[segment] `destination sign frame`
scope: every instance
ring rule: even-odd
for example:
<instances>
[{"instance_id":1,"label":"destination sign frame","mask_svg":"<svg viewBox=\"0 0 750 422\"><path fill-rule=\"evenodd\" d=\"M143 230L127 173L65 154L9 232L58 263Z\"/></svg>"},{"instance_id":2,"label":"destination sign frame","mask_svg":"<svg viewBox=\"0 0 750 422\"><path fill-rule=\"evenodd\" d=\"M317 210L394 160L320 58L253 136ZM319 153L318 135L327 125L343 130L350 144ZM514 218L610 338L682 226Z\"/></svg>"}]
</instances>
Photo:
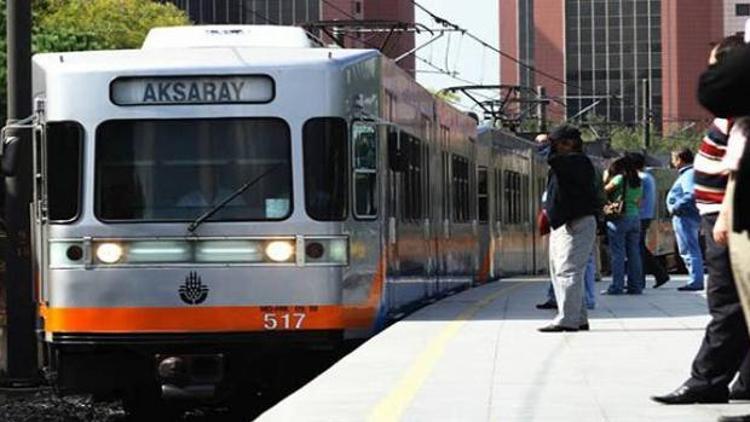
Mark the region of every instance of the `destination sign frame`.
<instances>
[{"instance_id":1,"label":"destination sign frame","mask_svg":"<svg viewBox=\"0 0 750 422\"><path fill-rule=\"evenodd\" d=\"M126 76L116 78L110 82L109 93L111 102L116 105L123 106L219 105L250 104L266 104L271 102L275 99L276 93L275 80L268 75L260 74L231 75L190 75Z\"/></svg>"}]
</instances>

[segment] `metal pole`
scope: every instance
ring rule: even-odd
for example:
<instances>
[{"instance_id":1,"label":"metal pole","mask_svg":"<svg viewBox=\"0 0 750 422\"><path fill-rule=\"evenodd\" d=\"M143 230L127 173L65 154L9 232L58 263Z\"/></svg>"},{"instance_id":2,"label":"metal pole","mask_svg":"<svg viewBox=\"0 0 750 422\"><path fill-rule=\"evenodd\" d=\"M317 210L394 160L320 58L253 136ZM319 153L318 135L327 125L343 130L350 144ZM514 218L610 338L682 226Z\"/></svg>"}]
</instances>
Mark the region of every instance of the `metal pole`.
<instances>
[{"instance_id":1,"label":"metal pole","mask_svg":"<svg viewBox=\"0 0 750 422\"><path fill-rule=\"evenodd\" d=\"M38 363L35 333L36 317L31 271L30 222L29 206L32 198L32 178L31 135L29 130L14 130L11 134L20 138L16 175L5 177L5 222L8 239L6 255L6 269L4 281L6 288L7 332L5 338L7 350L7 380L10 385L31 382L38 376ZM19 121L32 113L31 99L31 0L7 0L7 61L8 105L7 114L9 122Z\"/></svg>"},{"instance_id":2,"label":"metal pole","mask_svg":"<svg viewBox=\"0 0 750 422\"><path fill-rule=\"evenodd\" d=\"M537 88L537 101L538 99L537 108L538 130L541 134L547 131L547 111L546 90L544 86L540 85Z\"/></svg>"},{"instance_id":3,"label":"metal pole","mask_svg":"<svg viewBox=\"0 0 750 422\"><path fill-rule=\"evenodd\" d=\"M651 143L651 107L650 105L651 101L650 83L649 79L642 79L642 93L643 115L643 137L644 151L648 151Z\"/></svg>"}]
</instances>

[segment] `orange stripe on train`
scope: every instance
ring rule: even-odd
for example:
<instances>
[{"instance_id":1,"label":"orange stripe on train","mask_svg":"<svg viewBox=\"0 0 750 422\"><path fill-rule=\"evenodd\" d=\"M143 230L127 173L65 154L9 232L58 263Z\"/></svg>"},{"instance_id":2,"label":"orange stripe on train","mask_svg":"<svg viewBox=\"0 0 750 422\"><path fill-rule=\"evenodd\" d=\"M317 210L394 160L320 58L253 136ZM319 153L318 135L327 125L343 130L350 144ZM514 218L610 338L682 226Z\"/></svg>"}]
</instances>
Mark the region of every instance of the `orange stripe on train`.
<instances>
[{"instance_id":1,"label":"orange stripe on train","mask_svg":"<svg viewBox=\"0 0 750 422\"><path fill-rule=\"evenodd\" d=\"M40 316L45 320L45 332L88 332L111 333L142 332L237 332L282 330L365 329L373 326L382 293L385 274L385 260L380 260L368 296L362 303L349 305L307 305L184 307L60 308L51 308L41 305L39 309Z\"/></svg>"}]
</instances>

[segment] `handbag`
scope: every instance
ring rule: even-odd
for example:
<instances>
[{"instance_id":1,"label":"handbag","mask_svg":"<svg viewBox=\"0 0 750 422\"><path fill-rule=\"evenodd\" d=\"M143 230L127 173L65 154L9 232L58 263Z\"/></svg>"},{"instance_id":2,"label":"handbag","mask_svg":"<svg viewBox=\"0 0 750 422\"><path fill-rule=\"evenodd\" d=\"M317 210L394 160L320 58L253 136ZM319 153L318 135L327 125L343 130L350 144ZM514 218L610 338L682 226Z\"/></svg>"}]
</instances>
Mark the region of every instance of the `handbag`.
<instances>
[{"instance_id":1,"label":"handbag","mask_svg":"<svg viewBox=\"0 0 750 422\"><path fill-rule=\"evenodd\" d=\"M550 233L550 225L548 217L546 212L543 208L538 211L537 217L537 225L539 232L539 236L544 236Z\"/></svg>"},{"instance_id":2,"label":"handbag","mask_svg":"<svg viewBox=\"0 0 750 422\"><path fill-rule=\"evenodd\" d=\"M605 220L613 220L621 218L625 213L626 207L625 203L625 199L627 192L627 181L623 180L624 185L623 192L617 199L611 201L607 201L602 208L602 214Z\"/></svg>"}]
</instances>

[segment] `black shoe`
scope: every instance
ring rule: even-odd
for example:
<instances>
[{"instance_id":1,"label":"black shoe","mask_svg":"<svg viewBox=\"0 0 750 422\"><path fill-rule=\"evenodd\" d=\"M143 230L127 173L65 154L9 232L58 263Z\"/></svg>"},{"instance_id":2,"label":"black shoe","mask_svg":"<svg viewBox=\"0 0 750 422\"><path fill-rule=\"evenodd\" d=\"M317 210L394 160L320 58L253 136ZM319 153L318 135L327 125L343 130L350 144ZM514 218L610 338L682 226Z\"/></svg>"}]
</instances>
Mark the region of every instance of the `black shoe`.
<instances>
[{"instance_id":1,"label":"black shoe","mask_svg":"<svg viewBox=\"0 0 750 422\"><path fill-rule=\"evenodd\" d=\"M682 286L677 289L679 291L702 291L704 288L701 286L696 286L684 285L686 286Z\"/></svg>"},{"instance_id":2,"label":"black shoe","mask_svg":"<svg viewBox=\"0 0 750 422\"><path fill-rule=\"evenodd\" d=\"M729 395L728 389L699 389L683 385L671 393L661 396L654 396L650 398L657 402L665 404L681 404L710 403L728 403Z\"/></svg>"},{"instance_id":3,"label":"black shoe","mask_svg":"<svg viewBox=\"0 0 750 422\"><path fill-rule=\"evenodd\" d=\"M578 328L566 327L558 325L552 324L549 325L544 327L538 328L538 331L547 333L548 332L576 332L580 330Z\"/></svg>"},{"instance_id":4,"label":"black shoe","mask_svg":"<svg viewBox=\"0 0 750 422\"><path fill-rule=\"evenodd\" d=\"M750 400L750 391L738 390L730 390L729 395L729 399L732 400L746 400L744 401Z\"/></svg>"},{"instance_id":5,"label":"black shoe","mask_svg":"<svg viewBox=\"0 0 750 422\"><path fill-rule=\"evenodd\" d=\"M653 287L654 288L658 288L663 285L670 281L670 278L667 276L666 278L659 280L656 281Z\"/></svg>"},{"instance_id":6,"label":"black shoe","mask_svg":"<svg viewBox=\"0 0 750 422\"><path fill-rule=\"evenodd\" d=\"M578 329L580 330L578 331L589 331L590 329L590 327L588 323L587 323L580 325Z\"/></svg>"},{"instance_id":7,"label":"black shoe","mask_svg":"<svg viewBox=\"0 0 750 422\"><path fill-rule=\"evenodd\" d=\"M642 291L640 290L627 290L626 293L628 295L641 295L642 293Z\"/></svg>"},{"instance_id":8,"label":"black shoe","mask_svg":"<svg viewBox=\"0 0 750 422\"><path fill-rule=\"evenodd\" d=\"M547 301L536 305L537 310L538 309L557 309L557 305L555 301L551 300Z\"/></svg>"},{"instance_id":9,"label":"black shoe","mask_svg":"<svg viewBox=\"0 0 750 422\"><path fill-rule=\"evenodd\" d=\"M720 416L718 420L718 422L750 422L750 415L739 415L735 416Z\"/></svg>"}]
</instances>

